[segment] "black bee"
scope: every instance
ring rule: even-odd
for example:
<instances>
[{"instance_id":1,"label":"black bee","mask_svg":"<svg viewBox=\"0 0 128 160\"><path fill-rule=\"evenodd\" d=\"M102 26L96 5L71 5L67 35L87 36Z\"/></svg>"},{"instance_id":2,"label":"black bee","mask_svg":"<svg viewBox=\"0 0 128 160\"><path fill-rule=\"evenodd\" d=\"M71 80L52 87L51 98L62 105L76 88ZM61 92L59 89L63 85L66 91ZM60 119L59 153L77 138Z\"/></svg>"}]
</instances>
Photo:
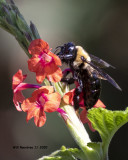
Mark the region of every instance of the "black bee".
<instances>
[{"instance_id":1,"label":"black bee","mask_svg":"<svg viewBox=\"0 0 128 160\"><path fill-rule=\"evenodd\" d=\"M57 48L57 52L60 47L60 52L57 53L57 54L61 60L63 62L69 65L70 69L72 70L73 76L74 77L69 78L65 77L68 75L69 71L66 72L63 77L61 81L70 84L75 83L73 82L77 81L79 85L75 90L74 99L73 97L74 102L74 106L76 110L79 108L79 97L82 92L83 92L84 104L87 108L88 109L94 106L99 98L101 90L101 79L106 80L110 83L115 87L120 90L122 90L121 89L117 83L107 74L103 72L101 68L105 68L110 67L115 68L109 64L101 59L93 55L89 54L80 46L76 46L71 42L69 43L65 44L62 46L58 46Z\"/></svg>"}]
</instances>

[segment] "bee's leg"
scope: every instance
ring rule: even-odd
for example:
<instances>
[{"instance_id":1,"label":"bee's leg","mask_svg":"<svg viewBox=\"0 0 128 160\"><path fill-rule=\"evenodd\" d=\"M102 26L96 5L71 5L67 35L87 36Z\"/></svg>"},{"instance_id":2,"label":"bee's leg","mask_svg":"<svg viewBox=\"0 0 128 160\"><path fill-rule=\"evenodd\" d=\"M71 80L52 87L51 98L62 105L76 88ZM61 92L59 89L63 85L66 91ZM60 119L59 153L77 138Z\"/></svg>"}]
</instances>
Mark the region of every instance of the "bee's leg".
<instances>
[{"instance_id":1,"label":"bee's leg","mask_svg":"<svg viewBox=\"0 0 128 160\"><path fill-rule=\"evenodd\" d=\"M75 78L66 78L67 75L73 71L69 68L68 68L64 70L63 73L63 79L62 77L61 82L64 82L68 84L73 84L75 80L73 79Z\"/></svg>"},{"instance_id":2,"label":"bee's leg","mask_svg":"<svg viewBox=\"0 0 128 160\"><path fill-rule=\"evenodd\" d=\"M83 93L84 105L85 106L86 106L87 111L89 108L89 106L86 93ZM88 98L89 100L89 97Z\"/></svg>"},{"instance_id":3,"label":"bee's leg","mask_svg":"<svg viewBox=\"0 0 128 160\"><path fill-rule=\"evenodd\" d=\"M75 110L79 109L79 103L80 95L82 91L83 87L82 83L78 83L82 85L78 86L75 90L75 93L73 98L74 102L74 106Z\"/></svg>"},{"instance_id":4,"label":"bee's leg","mask_svg":"<svg viewBox=\"0 0 128 160\"><path fill-rule=\"evenodd\" d=\"M80 97L79 97L83 89L83 83L79 76L78 77L78 73L74 71L73 77L75 81L77 81L79 85L75 90L74 97L73 96L74 103L74 107L76 111L79 109L79 101Z\"/></svg>"},{"instance_id":5,"label":"bee's leg","mask_svg":"<svg viewBox=\"0 0 128 160\"><path fill-rule=\"evenodd\" d=\"M79 109L78 109L76 110L75 110L77 117L80 119Z\"/></svg>"},{"instance_id":6,"label":"bee's leg","mask_svg":"<svg viewBox=\"0 0 128 160\"><path fill-rule=\"evenodd\" d=\"M61 82L64 82L68 84L73 84L75 80L73 79L75 78L63 78L62 77Z\"/></svg>"},{"instance_id":7,"label":"bee's leg","mask_svg":"<svg viewBox=\"0 0 128 160\"><path fill-rule=\"evenodd\" d=\"M62 73L63 73L63 78L65 78L68 74L72 72L73 71L69 68L65 69Z\"/></svg>"}]
</instances>

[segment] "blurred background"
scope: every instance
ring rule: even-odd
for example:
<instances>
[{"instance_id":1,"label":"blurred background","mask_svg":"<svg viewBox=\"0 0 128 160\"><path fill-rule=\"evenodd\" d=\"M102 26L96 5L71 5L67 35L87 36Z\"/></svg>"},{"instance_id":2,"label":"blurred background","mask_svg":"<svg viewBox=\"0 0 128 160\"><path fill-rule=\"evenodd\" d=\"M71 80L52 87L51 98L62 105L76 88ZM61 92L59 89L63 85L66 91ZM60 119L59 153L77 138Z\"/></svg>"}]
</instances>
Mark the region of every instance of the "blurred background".
<instances>
[{"instance_id":1,"label":"blurred background","mask_svg":"<svg viewBox=\"0 0 128 160\"><path fill-rule=\"evenodd\" d=\"M28 23L31 21L35 24L43 40L47 41L54 50L56 46L58 46L68 42L73 42L77 45L83 46L87 51L87 52L95 55L101 58L116 67L116 69L108 69L106 72L112 76L124 91L119 91L106 81L102 81L102 90L101 99L107 107L108 109L115 110L124 110L128 104L128 1L114 0L99 0L95 1L83 0L78 1L76 0L53 0L55 1L47 0L14 0L16 4ZM0 126L1 130L0 133L0 159L3 160L22 160L26 159L34 160L39 158L44 155L47 155L58 149L63 145L67 147L78 147L74 141L61 118L56 114L58 113L47 114L47 121L44 127L40 128L36 127L32 119L30 122L26 123L26 113L16 111L12 101L12 95L13 97L11 86L13 74L17 72L19 68L22 69L24 74L28 74L27 82L32 83L36 83L35 78L35 74L28 71L27 64L28 58L15 39L3 30L0 28L0 104ZM126 124L116 133L111 142L109 150L109 160L117 159L115 160L127 160L128 132L128 124ZM13 146L48 146L48 149L35 149L34 150L28 149L13 149ZM100 138L98 133L93 133L88 130L90 132L90 136L93 141L98 141ZM30 95L31 91L24 93Z\"/></svg>"}]
</instances>

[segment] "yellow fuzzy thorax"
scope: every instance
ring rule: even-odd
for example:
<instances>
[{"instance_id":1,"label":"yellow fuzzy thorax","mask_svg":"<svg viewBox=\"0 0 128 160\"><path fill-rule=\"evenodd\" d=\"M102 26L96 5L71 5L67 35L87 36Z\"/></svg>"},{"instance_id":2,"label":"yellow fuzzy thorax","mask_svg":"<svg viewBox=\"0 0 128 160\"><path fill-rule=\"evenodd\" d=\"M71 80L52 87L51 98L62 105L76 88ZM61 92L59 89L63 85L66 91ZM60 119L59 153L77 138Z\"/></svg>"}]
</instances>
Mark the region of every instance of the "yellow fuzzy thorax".
<instances>
[{"instance_id":1,"label":"yellow fuzzy thorax","mask_svg":"<svg viewBox=\"0 0 128 160\"><path fill-rule=\"evenodd\" d=\"M74 64L74 67L78 67L82 62L83 64L82 58L81 60L82 55L87 61L91 61L90 57L86 51L80 46L76 46L77 52L76 58L73 64ZM86 67L86 63L84 63L85 65Z\"/></svg>"}]
</instances>

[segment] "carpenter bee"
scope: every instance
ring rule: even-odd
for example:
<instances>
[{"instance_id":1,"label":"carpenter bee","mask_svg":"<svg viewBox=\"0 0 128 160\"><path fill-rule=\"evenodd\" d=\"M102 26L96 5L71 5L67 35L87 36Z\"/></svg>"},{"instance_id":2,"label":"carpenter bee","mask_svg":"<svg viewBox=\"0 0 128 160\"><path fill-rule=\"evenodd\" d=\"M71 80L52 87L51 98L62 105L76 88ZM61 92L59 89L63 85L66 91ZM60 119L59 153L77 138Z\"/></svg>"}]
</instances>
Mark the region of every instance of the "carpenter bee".
<instances>
[{"instance_id":1,"label":"carpenter bee","mask_svg":"<svg viewBox=\"0 0 128 160\"><path fill-rule=\"evenodd\" d=\"M75 81L78 82L79 86L77 88L76 86L74 97L73 96L75 110L77 110L79 108L79 104L80 94L83 93L84 104L88 110L89 109L91 108L95 105L99 98L101 90L101 79L106 80L119 90L121 91L121 89L119 86L107 73L103 72L102 68L106 68L110 67L114 68L114 67L101 59L93 55L89 54L80 46L76 46L71 42L67 43L62 46L58 46L56 49L57 52L60 48L60 50L57 54L61 60L63 62L69 65L70 69L71 69L73 76L69 78L67 78L67 76L69 72L68 70L65 72L61 81L70 84L74 83Z\"/></svg>"}]
</instances>

